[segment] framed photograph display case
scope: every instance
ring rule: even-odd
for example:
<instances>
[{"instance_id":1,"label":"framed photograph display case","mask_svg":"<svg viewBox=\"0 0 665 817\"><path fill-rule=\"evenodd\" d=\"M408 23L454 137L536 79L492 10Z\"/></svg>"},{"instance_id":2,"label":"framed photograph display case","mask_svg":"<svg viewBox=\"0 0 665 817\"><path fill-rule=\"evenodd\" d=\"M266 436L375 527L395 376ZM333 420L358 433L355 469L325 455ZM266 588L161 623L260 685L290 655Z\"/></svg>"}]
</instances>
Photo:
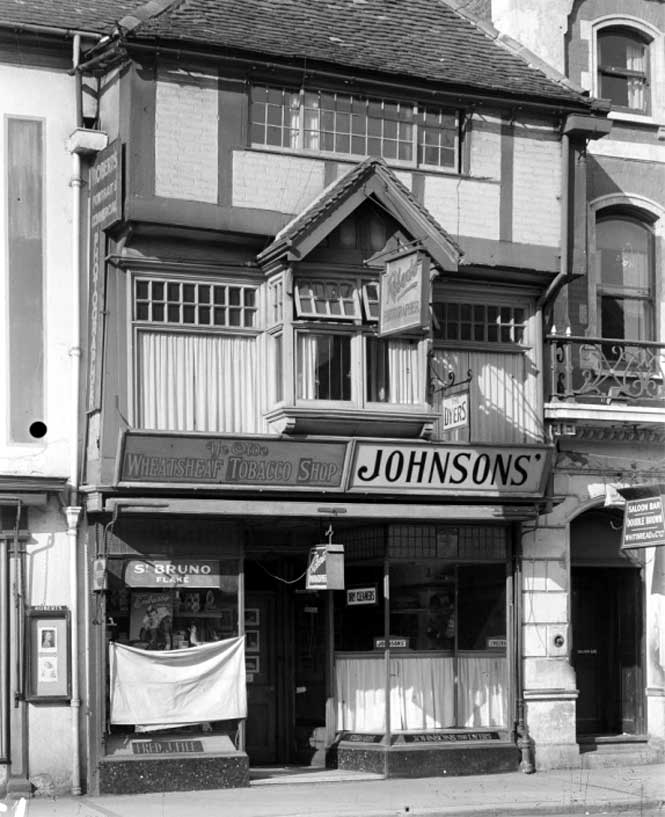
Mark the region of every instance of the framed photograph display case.
<instances>
[{"instance_id":1,"label":"framed photograph display case","mask_svg":"<svg viewBox=\"0 0 665 817\"><path fill-rule=\"evenodd\" d=\"M71 695L70 661L71 655L70 630L70 611L66 608L47 609L31 608L26 611L26 638L27 653L26 700L33 702L69 702Z\"/></svg>"}]
</instances>

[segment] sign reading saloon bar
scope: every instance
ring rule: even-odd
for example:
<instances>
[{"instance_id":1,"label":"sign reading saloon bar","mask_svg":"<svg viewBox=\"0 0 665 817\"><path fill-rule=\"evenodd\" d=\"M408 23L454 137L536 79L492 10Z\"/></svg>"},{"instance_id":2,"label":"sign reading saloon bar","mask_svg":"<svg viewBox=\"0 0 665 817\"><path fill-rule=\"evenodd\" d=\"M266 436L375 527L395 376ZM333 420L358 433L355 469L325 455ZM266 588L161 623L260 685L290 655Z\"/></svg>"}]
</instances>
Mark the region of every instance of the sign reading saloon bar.
<instances>
[{"instance_id":1,"label":"sign reading saloon bar","mask_svg":"<svg viewBox=\"0 0 665 817\"><path fill-rule=\"evenodd\" d=\"M653 496L639 499L627 500L624 511L624 522L621 548L647 547L654 545L665 545L665 516L662 496Z\"/></svg>"},{"instance_id":2,"label":"sign reading saloon bar","mask_svg":"<svg viewBox=\"0 0 665 817\"><path fill-rule=\"evenodd\" d=\"M356 492L407 492L415 494L425 494L465 496L542 496L550 450L543 446L486 446L440 445L423 443L403 444L358 441L349 479L349 490Z\"/></svg>"},{"instance_id":3,"label":"sign reading saloon bar","mask_svg":"<svg viewBox=\"0 0 665 817\"><path fill-rule=\"evenodd\" d=\"M137 432L126 432L122 442L117 479L118 483L155 483L209 485L226 487L245 486L266 486L272 489L311 488L341 488L347 444L343 442L307 442L254 438L177 434L148 434Z\"/></svg>"},{"instance_id":4,"label":"sign reading saloon bar","mask_svg":"<svg viewBox=\"0 0 665 817\"><path fill-rule=\"evenodd\" d=\"M429 257L416 251L388 261L381 277L380 294L379 335L384 336L415 329L420 329L429 323L429 281L428 277L429 267Z\"/></svg>"}]
</instances>

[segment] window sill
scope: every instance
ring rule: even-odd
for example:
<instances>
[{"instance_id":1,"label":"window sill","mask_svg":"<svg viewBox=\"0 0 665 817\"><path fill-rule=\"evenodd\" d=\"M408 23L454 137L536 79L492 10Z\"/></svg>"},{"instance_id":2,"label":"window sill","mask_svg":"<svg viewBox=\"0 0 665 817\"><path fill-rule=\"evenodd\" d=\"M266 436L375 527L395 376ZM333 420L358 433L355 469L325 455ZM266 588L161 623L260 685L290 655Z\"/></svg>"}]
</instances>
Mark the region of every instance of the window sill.
<instances>
[{"instance_id":1,"label":"window sill","mask_svg":"<svg viewBox=\"0 0 665 817\"><path fill-rule=\"evenodd\" d=\"M265 416L273 431L282 434L312 434L336 436L383 437L429 439L438 416L429 410L418 406L409 407L363 408L354 406L346 408L334 407L328 402L322 405L298 406L280 406L266 413Z\"/></svg>"},{"instance_id":2,"label":"window sill","mask_svg":"<svg viewBox=\"0 0 665 817\"><path fill-rule=\"evenodd\" d=\"M663 122L654 118L652 115L635 113L627 111L614 110L609 112L608 119L619 122L623 122L641 125L646 125L654 127L663 127Z\"/></svg>"}]
</instances>

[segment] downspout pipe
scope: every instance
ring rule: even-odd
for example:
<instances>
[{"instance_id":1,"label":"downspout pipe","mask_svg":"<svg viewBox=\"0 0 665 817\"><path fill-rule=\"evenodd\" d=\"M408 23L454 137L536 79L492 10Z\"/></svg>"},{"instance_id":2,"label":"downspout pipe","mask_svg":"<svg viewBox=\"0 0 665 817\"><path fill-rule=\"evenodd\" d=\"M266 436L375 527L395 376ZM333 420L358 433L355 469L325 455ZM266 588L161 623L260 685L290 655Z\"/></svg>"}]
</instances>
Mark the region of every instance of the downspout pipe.
<instances>
[{"instance_id":1,"label":"downspout pipe","mask_svg":"<svg viewBox=\"0 0 665 817\"><path fill-rule=\"evenodd\" d=\"M78 556L78 530L81 508L77 503L79 484L79 460L78 451L80 419L81 311L80 295L81 257L81 205L82 195L81 158L78 152L72 151L72 194L72 306L74 318L72 322L72 335L70 351L71 367L71 410L69 478L70 486L70 503L65 510L67 523L67 535L69 544L71 628L71 730L72 752L71 794L76 796L81 794L80 743L80 711L81 707L79 677L79 629ZM76 127L82 126L81 79L77 74L75 81L75 95ZM73 35L72 52L72 61L74 69L79 64L81 49L81 35L77 33Z\"/></svg>"}]
</instances>

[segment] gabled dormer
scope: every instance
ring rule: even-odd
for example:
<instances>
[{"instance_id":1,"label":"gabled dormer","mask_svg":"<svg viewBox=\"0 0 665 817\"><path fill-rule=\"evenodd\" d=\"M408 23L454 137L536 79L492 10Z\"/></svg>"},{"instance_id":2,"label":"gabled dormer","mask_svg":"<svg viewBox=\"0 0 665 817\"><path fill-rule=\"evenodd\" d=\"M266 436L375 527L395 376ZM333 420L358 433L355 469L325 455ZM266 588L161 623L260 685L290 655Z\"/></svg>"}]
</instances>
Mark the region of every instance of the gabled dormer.
<instances>
[{"instance_id":1,"label":"gabled dormer","mask_svg":"<svg viewBox=\"0 0 665 817\"><path fill-rule=\"evenodd\" d=\"M380 159L368 159L326 188L322 194L284 228L257 258L268 279L267 330L276 377L272 404L266 416L272 430L284 433L313 433L394 436L429 436L434 418L428 400L427 360L431 337L429 314L421 327L383 337L379 333L380 280L387 261L406 251L418 252L431 271L426 281L427 301L431 301L431 282L438 272L456 272L461 253L456 244Z\"/></svg>"}]
</instances>

